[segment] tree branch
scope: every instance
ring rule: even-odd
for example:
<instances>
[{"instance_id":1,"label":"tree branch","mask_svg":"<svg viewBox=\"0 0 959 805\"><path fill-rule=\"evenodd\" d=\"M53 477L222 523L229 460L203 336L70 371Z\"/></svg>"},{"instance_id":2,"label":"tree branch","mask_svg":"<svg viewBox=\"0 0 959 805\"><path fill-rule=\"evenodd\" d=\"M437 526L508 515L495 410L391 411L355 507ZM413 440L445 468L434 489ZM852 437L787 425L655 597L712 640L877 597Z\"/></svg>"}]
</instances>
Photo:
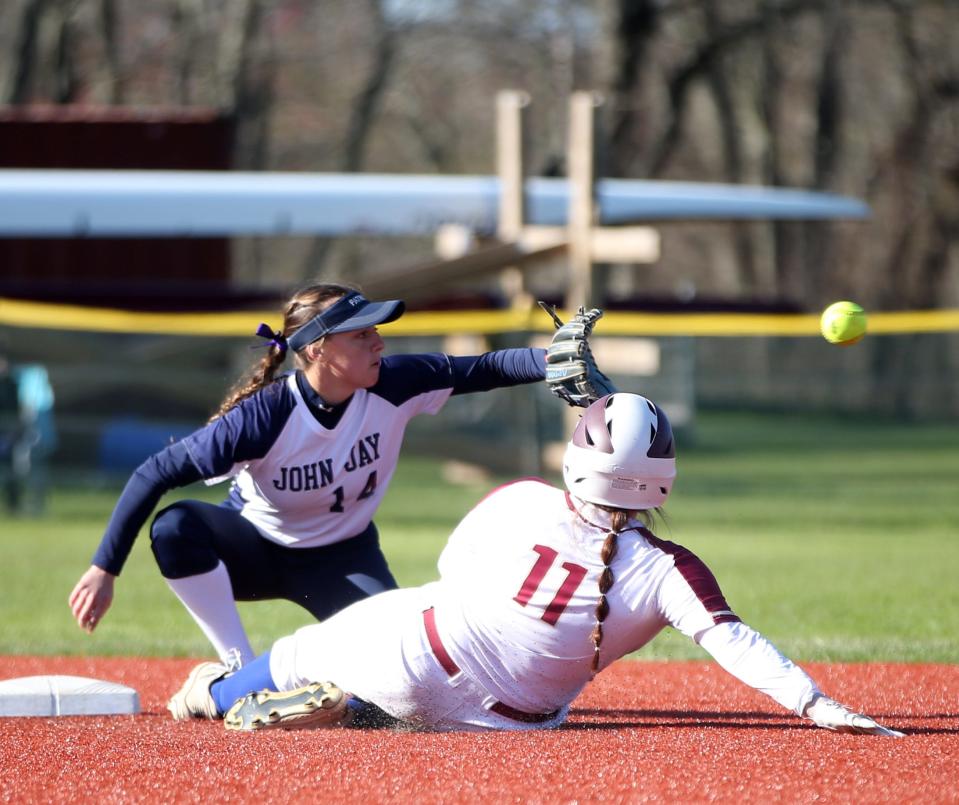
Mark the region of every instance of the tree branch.
<instances>
[{"instance_id":1,"label":"tree branch","mask_svg":"<svg viewBox=\"0 0 959 805\"><path fill-rule=\"evenodd\" d=\"M125 84L120 56L119 37L119 30L120 26L116 0L100 0L98 20L104 44L104 58L109 88L109 99L111 104L122 105L125 99Z\"/></svg>"},{"instance_id":2,"label":"tree branch","mask_svg":"<svg viewBox=\"0 0 959 805\"><path fill-rule=\"evenodd\" d=\"M14 49L14 70L7 97L7 104L20 105L28 102L34 77L36 54L40 21L47 8L48 0L27 0L22 10L19 30Z\"/></svg>"},{"instance_id":3,"label":"tree branch","mask_svg":"<svg viewBox=\"0 0 959 805\"><path fill-rule=\"evenodd\" d=\"M353 105L345 138L344 157L342 163L343 169L350 172L359 170L363 164L367 142L383 95L388 85L392 66L396 52L395 36L385 16L382 0L368 0L368 5L375 29L375 40L372 63L364 86Z\"/></svg>"},{"instance_id":4,"label":"tree branch","mask_svg":"<svg viewBox=\"0 0 959 805\"><path fill-rule=\"evenodd\" d=\"M708 72L717 58L724 52L761 33L768 25L768 13L761 12L752 17L730 25L719 31L694 52L692 56L673 73L668 83L668 94L670 101L670 118L666 129L658 144L653 150L648 173L652 176L661 175L666 169L676 147L682 139L686 104L689 92L694 82ZM821 10L824 0L794 0L777 8L777 16L782 20L787 20L808 12Z\"/></svg>"}]
</instances>

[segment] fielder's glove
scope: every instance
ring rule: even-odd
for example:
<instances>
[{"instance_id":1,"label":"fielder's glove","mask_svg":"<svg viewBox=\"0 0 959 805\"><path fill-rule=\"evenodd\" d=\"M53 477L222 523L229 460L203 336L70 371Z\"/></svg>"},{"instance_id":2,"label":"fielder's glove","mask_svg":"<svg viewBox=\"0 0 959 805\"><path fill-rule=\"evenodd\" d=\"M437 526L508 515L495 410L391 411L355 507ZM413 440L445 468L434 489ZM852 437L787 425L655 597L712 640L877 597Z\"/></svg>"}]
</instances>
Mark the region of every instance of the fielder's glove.
<instances>
[{"instance_id":1,"label":"fielder's glove","mask_svg":"<svg viewBox=\"0 0 959 805\"><path fill-rule=\"evenodd\" d=\"M804 711L805 717L813 721L817 726L839 732L874 735L889 737L904 737L903 733L884 727L867 716L856 713L828 697L818 693Z\"/></svg>"},{"instance_id":2,"label":"fielder's glove","mask_svg":"<svg viewBox=\"0 0 959 805\"><path fill-rule=\"evenodd\" d=\"M589 347L588 339L596 322L602 317L603 311L595 308L588 311L581 306L573 319L564 324L557 315L554 307L540 301L539 305L552 317L557 329L547 350L546 383L551 392L572 406L586 407L599 398L617 391L609 378L597 368Z\"/></svg>"}]
</instances>

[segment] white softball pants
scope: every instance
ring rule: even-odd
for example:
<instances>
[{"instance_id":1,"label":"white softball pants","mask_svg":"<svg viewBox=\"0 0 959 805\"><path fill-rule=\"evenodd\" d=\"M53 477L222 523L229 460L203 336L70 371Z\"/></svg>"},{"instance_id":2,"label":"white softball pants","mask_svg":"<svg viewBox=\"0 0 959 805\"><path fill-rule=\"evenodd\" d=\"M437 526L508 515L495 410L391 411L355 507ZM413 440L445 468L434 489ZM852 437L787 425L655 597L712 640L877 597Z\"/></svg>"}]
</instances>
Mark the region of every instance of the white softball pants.
<instances>
[{"instance_id":1,"label":"white softball pants","mask_svg":"<svg viewBox=\"0 0 959 805\"><path fill-rule=\"evenodd\" d=\"M271 651L270 671L280 691L285 691L314 682L332 682L345 691L376 705L389 714L419 728L442 731L522 730L552 728L564 722L568 708L563 708L555 719L544 723L525 723L502 716L488 709L497 702L482 686L461 672L451 676L441 666L428 641L423 620L423 611L432 606L431 585L387 591L356 603L323 622L307 626L276 641Z\"/></svg>"}]
</instances>

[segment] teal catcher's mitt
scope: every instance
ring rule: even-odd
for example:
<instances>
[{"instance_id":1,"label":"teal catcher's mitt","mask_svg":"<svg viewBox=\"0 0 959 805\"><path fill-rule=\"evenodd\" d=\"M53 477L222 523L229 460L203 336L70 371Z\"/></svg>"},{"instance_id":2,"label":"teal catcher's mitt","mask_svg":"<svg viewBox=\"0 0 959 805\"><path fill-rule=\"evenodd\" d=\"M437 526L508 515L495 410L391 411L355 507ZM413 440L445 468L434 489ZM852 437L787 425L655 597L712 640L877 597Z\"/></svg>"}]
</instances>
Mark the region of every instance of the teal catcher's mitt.
<instances>
[{"instance_id":1,"label":"teal catcher's mitt","mask_svg":"<svg viewBox=\"0 0 959 805\"><path fill-rule=\"evenodd\" d=\"M546 382L551 392L572 406L586 407L599 398L617 391L609 378L598 369L588 344L588 339L596 322L602 317L603 311L595 308L588 311L582 306L570 321L564 324L557 315L554 307L540 301L540 306L552 317L557 329L547 350Z\"/></svg>"}]
</instances>

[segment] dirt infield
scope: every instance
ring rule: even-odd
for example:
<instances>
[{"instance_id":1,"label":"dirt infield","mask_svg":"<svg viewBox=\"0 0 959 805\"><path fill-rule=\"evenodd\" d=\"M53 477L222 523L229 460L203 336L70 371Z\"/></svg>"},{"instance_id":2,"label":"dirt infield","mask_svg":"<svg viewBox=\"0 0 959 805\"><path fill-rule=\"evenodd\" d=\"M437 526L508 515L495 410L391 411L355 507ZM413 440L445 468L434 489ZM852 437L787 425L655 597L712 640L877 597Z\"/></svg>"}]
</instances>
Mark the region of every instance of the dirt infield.
<instances>
[{"instance_id":1,"label":"dirt infield","mask_svg":"<svg viewBox=\"0 0 959 805\"><path fill-rule=\"evenodd\" d=\"M0 679L41 674L69 674L117 681L139 690L143 712L136 717L0 718L0 796L3 802L385 802L408 803L767 802L959 802L959 666L917 665L806 665L825 691L908 734L899 740L835 734L810 727L708 663L618 663L599 677L576 702L568 725L554 732L471 735L346 730L252 734L226 733L218 722L172 723L163 705L194 663L187 659L2 657Z\"/></svg>"}]
</instances>

